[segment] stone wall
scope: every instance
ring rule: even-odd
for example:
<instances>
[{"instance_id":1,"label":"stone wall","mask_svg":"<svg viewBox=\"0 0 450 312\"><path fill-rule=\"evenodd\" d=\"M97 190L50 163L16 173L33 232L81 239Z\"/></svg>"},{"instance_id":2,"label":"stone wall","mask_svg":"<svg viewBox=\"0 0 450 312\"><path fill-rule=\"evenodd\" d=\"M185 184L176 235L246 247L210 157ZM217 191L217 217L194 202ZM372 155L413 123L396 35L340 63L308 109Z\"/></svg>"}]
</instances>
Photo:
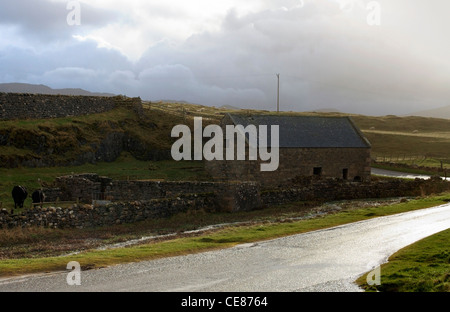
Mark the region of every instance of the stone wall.
<instances>
[{"instance_id":1,"label":"stone wall","mask_svg":"<svg viewBox=\"0 0 450 312\"><path fill-rule=\"evenodd\" d=\"M224 212L247 211L261 208L260 191L258 185L250 182L236 183L190 182L134 181L117 181L94 174L80 174L82 175L66 176L57 178L54 185L43 189L46 195L46 202L52 202L55 207L43 208L37 206L20 214L10 214L4 209L0 211L0 228L35 226L66 228L71 227L93 227L124 223L131 223L151 218L167 217L177 213L193 210L201 210L209 212ZM78 201L69 208L64 209L57 207L57 201L74 201ZM118 198L113 198L111 194L119 194Z\"/></svg>"},{"instance_id":2,"label":"stone wall","mask_svg":"<svg viewBox=\"0 0 450 312\"><path fill-rule=\"evenodd\" d=\"M38 207L28 210L20 215L11 215L5 210L0 210L0 228L25 227L37 226L39 227L62 228L88 228L125 223L132 223L142 221L151 218L159 218L168 217L176 213L185 212L189 210L208 210L214 203L214 196L198 196L192 195L173 199L159 199L144 201L138 201L122 203L116 203L99 206L75 204L69 208L64 209L57 207L40 208Z\"/></svg>"},{"instance_id":3,"label":"stone wall","mask_svg":"<svg viewBox=\"0 0 450 312\"><path fill-rule=\"evenodd\" d=\"M130 107L138 113L142 113L142 107L140 98L134 98L132 99L121 96L110 97L90 96L77 96L55 95L8 93L0 93L0 120L31 119L41 119L88 115L91 114L107 112L120 105L124 105Z\"/></svg>"},{"instance_id":4,"label":"stone wall","mask_svg":"<svg viewBox=\"0 0 450 312\"><path fill-rule=\"evenodd\" d=\"M314 176L314 168L321 168L320 177L325 178L332 177L350 181L356 180L361 181L366 181L370 180L370 148L280 148L279 155L279 166L277 170L270 172L261 172L261 161L205 161L205 169L217 180L240 180L257 181L264 186L276 186L290 183L291 180L301 176ZM347 171L344 177L344 170Z\"/></svg>"},{"instance_id":5,"label":"stone wall","mask_svg":"<svg viewBox=\"0 0 450 312\"><path fill-rule=\"evenodd\" d=\"M110 178L88 173L83 174L64 176L56 178L54 183L43 190L47 194L47 200L51 202L56 200L57 198L62 201L79 201L85 203L90 203L94 200L129 201L158 199L176 197L185 194L198 194L211 193L215 192L219 189L227 186L226 183L203 182L167 181L141 180L114 180Z\"/></svg>"},{"instance_id":6,"label":"stone wall","mask_svg":"<svg viewBox=\"0 0 450 312\"><path fill-rule=\"evenodd\" d=\"M129 189L132 195L126 200L118 202L109 202L107 197L104 205L77 203L66 209L55 207L37 207L19 214L10 214L6 209L0 210L0 228L35 226L54 227L64 228L69 227L93 227L124 223L131 223L153 218L167 217L177 213L193 210L202 210L208 212L224 211L229 212L254 210L273 205L303 201L328 201L339 200L420 196L435 194L450 190L450 182L437 178L426 180L421 179L411 180L385 180L360 183L343 181L339 179L316 179L312 177L305 177L296 181L290 187L282 187L261 190L258 184L250 182L231 183L211 182L169 182L147 181L116 181L93 174L75 176L61 177L58 182L60 187L49 188L45 189L46 195L60 197L84 194L93 194L85 188L92 187L99 191L104 187L119 187L125 190ZM92 200L92 197L86 196L86 201ZM74 188L71 192L69 186Z\"/></svg>"},{"instance_id":7,"label":"stone wall","mask_svg":"<svg viewBox=\"0 0 450 312\"><path fill-rule=\"evenodd\" d=\"M147 201L157 199L164 199L177 198L189 195L200 196L213 196L218 199L215 205L214 211L237 211L250 210L258 208L262 205L259 197L260 189L258 184L253 182L242 182L238 183L220 182L186 181L177 181L115 180L95 174L79 174L75 175L64 176L56 178L54 183L44 188L47 202L66 201L75 201L80 203L89 204L96 200L116 202Z\"/></svg>"},{"instance_id":8,"label":"stone wall","mask_svg":"<svg viewBox=\"0 0 450 312\"><path fill-rule=\"evenodd\" d=\"M303 178L299 183L288 188L277 188L261 192L261 200L266 205L270 205L301 201L327 201L357 199L370 199L400 197L408 197L423 196L445 192L450 190L450 182L437 178L430 179L426 180L422 179L408 180L396 179L390 180L372 181L363 183L355 182L345 182L338 179L328 179L322 180L311 178Z\"/></svg>"}]
</instances>

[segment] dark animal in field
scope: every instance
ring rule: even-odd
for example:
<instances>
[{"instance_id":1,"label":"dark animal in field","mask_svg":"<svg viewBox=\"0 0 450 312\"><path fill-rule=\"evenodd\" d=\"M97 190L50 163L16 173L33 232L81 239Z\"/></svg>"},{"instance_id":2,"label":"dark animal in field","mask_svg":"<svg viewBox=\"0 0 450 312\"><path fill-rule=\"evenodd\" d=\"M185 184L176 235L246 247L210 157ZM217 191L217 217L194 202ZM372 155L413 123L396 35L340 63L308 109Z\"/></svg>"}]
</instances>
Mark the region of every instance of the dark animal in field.
<instances>
[{"instance_id":1,"label":"dark animal in field","mask_svg":"<svg viewBox=\"0 0 450 312\"><path fill-rule=\"evenodd\" d=\"M23 208L23 206L24 202L28 195L26 188L22 186L14 186L13 190L12 191L12 196L14 201L15 207L14 205L15 210L17 207L22 208Z\"/></svg>"},{"instance_id":2,"label":"dark animal in field","mask_svg":"<svg viewBox=\"0 0 450 312\"><path fill-rule=\"evenodd\" d=\"M35 204L39 203L42 204L45 200L45 195L43 191L41 190L37 190L32 193L32 203Z\"/></svg>"}]
</instances>

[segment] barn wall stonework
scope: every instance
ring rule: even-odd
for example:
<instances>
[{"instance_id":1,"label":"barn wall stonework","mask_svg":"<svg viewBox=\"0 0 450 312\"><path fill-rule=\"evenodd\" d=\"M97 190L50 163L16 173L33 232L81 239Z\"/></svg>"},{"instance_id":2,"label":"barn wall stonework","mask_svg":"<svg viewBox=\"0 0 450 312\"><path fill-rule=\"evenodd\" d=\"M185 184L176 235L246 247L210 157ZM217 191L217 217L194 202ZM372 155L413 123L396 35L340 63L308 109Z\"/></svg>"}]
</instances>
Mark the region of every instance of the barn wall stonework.
<instances>
[{"instance_id":1,"label":"barn wall stonework","mask_svg":"<svg viewBox=\"0 0 450 312\"><path fill-rule=\"evenodd\" d=\"M205 166L215 180L256 181L265 186L285 184L298 177L314 175L314 168L320 168L320 176L323 178L331 177L351 181L366 181L370 180L370 149L366 148L281 148L279 152L279 166L277 170L268 172L261 172L261 161L240 161L236 160L232 161L206 161Z\"/></svg>"}]
</instances>

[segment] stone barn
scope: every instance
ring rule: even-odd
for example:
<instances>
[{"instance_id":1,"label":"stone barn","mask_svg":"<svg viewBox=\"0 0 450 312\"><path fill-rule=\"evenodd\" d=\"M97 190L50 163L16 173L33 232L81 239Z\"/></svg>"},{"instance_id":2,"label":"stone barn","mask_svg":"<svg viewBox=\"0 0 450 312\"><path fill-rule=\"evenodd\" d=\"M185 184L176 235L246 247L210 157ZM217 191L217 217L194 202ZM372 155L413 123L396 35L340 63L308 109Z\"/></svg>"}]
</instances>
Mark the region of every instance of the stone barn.
<instances>
[{"instance_id":1,"label":"stone barn","mask_svg":"<svg viewBox=\"0 0 450 312\"><path fill-rule=\"evenodd\" d=\"M272 125L278 125L279 131L279 161L278 168L273 171L261 171L260 164L265 162L259 158L255 161L251 161L247 156L245 160L221 160L205 161L205 167L215 180L242 181L256 181L265 186L275 186L284 184L294 179L305 177L316 177L317 179L329 177L350 181L370 181L371 146L369 142L349 117L295 116L270 115L226 114L221 123L222 130L225 134L228 125L241 125L244 129L243 133L236 130L235 135L245 135L246 152L248 156L249 137L248 126L253 125L257 128L262 125L266 125L270 130ZM224 137L223 147L229 148L230 143ZM268 140L270 146L270 132L268 129ZM233 140L232 144L236 145L237 140Z\"/></svg>"}]
</instances>

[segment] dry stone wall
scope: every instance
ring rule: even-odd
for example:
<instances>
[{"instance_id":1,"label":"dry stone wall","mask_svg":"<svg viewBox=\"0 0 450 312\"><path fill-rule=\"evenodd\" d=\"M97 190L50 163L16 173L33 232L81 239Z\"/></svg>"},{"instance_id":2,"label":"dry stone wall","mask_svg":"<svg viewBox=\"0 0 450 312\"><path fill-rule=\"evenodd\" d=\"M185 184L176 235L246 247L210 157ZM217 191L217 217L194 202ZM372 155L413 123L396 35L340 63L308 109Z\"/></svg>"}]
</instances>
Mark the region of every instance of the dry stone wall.
<instances>
[{"instance_id":1,"label":"dry stone wall","mask_svg":"<svg viewBox=\"0 0 450 312\"><path fill-rule=\"evenodd\" d=\"M231 183L209 182L116 181L93 174L59 177L55 186L44 190L49 199L69 200L79 195L79 202L66 209L55 207L37 207L19 214L9 213L6 209L0 210L0 228L38 226L58 228L74 228L95 227L116 224L137 222L152 218L167 217L181 212L201 210L207 212L225 211L229 212L254 210L266 206L303 201L326 201L356 199L422 196L439 193L450 190L450 182L436 178L430 179L375 181L361 183L347 182L337 179L314 180L311 176L288 187L261 190L258 184L250 182ZM92 202L92 192L91 188L100 192L119 188L123 190L123 200L109 202L106 197L106 204L98 205Z\"/></svg>"},{"instance_id":2,"label":"dry stone wall","mask_svg":"<svg viewBox=\"0 0 450 312\"><path fill-rule=\"evenodd\" d=\"M76 200L77 203L66 209L59 208L55 202L55 207L42 207L37 206L20 214L12 214L4 209L0 211L0 228L39 226L58 228L78 227L78 228L104 226L114 224L138 222L151 218L158 218L167 217L180 212L202 210L207 212L220 211L229 212L251 210L261 208L260 193L259 186L254 183L241 183L237 184L205 182L174 182L152 181L113 181L112 179L94 174L82 174L57 178L54 186L45 188L46 202ZM121 200L111 197L107 194L119 194Z\"/></svg>"},{"instance_id":3,"label":"dry stone wall","mask_svg":"<svg viewBox=\"0 0 450 312\"><path fill-rule=\"evenodd\" d=\"M115 97L79 96L48 95L32 94L0 93L0 120L27 119L39 119L54 118L85 115L109 111L115 107Z\"/></svg>"},{"instance_id":4,"label":"dry stone wall","mask_svg":"<svg viewBox=\"0 0 450 312\"><path fill-rule=\"evenodd\" d=\"M134 110L140 117L142 114L142 106L140 98L129 98L122 96L107 97L97 96L79 96L53 95L18 93L0 93L0 120L31 119L39 119L56 118L87 115L91 114L107 112L118 106L125 106Z\"/></svg>"},{"instance_id":5,"label":"dry stone wall","mask_svg":"<svg viewBox=\"0 0 450 312\"><path fill-rule=\"evenodd\" d=\"M78 201L84 203L90 203L94 200L126 201L147 200L178 197L187 194L203 194L216 192L222 188L227 188L228 183L220 183L197 181L199 182L179 181L164 181L142 180L115 180L95 174L87 173L83 174L64 176L56 178L54 183L44 190L47 195L47 200L51 202L56 200L67 201Z\"/></svg>"},{"instance_id":6,"label":"dry stone wall","mask_svg":"<svg viewBox=\"0 0 450 312\"><path fill-rule=\"evenodd\" d=\"M373 181L364 183L352 182L344 182L338 179L329 179L317 180L309 177L300 183L287 188L277 188L269 190L265 190L261 192L261 199L264 204L270 205L301 201L327 201L357 199L369 199L400 197L411 197L442 193L450 190L450 182L435 178L426 180L422 179L408 180L397 179L389 180Z\"/></svg>"},{"instance_id":7,"label":"dry stone wall","mask_svg":"<svg viewBox=\"0 0 450 312\"><path fill-rule=\"evenodd\" d=\"M181 198L169 199L157 199L145 201L140 201L117 203L99 206L75 204L69 208L51 207L37 208L29 210L19 215L11 215L5 210L0 211L0 227L8 228L17 227L29 227L33 226L55 228L90 228L125 223L132 223L142 221L151 218L159 218L168 217L176 213L185 212L189 210L196 211L194 210L208 209L213 205L214 197L210 196L198 196L192 195Z\"/></svg>"}]
</instances>

